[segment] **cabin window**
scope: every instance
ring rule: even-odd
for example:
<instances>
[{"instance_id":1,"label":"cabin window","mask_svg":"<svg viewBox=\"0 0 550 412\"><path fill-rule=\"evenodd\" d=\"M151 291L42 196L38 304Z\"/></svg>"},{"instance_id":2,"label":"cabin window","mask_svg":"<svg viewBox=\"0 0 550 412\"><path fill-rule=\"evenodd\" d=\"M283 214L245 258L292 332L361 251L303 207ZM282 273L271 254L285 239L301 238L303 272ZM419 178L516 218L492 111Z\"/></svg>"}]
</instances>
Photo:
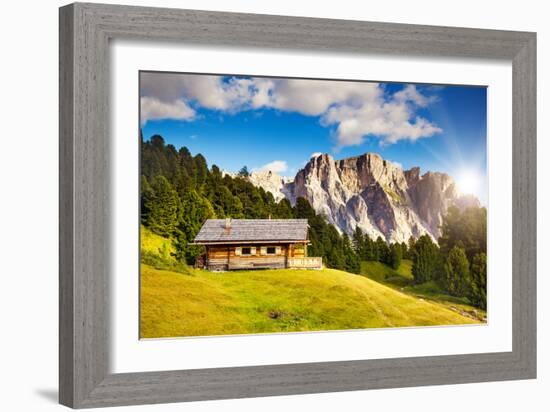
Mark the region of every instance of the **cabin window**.
<instances>
[{"instance_id":1,"label":"cabin window","mask_svg":"<svg viewBox=\"0 0 550 412\"><path fill-rule=\"evenodd\" d=\"M251 247L242 247L241 250L241 254L244 255L251 255Z\"/></svg>"},{"instance_id":2,"label":"cabin window","mask_svg":"<svg viewBox=\"0 0 550 412\"><path fill-rule=\"evenodd\" d=\"M266 249L266 253L269 255L275 255L276 253L276 247L272 246L273 247L267 247Z\"/></svg>"}]
</instances>

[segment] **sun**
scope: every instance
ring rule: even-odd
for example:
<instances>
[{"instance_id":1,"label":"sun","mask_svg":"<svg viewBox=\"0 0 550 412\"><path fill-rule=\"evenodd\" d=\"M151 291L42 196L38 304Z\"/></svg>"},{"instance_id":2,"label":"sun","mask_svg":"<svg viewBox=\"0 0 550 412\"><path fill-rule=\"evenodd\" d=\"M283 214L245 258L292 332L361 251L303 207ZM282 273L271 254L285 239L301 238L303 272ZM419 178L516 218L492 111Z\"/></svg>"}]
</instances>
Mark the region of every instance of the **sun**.
<instances>
[{"instance_id":1,"label":"sun","mask_svg":"<svg viewBox=\"0 0 550 412\"><path fill-rule=\"evenodd\" d=\"M456 182L458 190L463 194L477 194L481 186L482 182L482 178L479 173L472 169L463 169L459 171L457 177Z\"/></svg>"}]
</instances>

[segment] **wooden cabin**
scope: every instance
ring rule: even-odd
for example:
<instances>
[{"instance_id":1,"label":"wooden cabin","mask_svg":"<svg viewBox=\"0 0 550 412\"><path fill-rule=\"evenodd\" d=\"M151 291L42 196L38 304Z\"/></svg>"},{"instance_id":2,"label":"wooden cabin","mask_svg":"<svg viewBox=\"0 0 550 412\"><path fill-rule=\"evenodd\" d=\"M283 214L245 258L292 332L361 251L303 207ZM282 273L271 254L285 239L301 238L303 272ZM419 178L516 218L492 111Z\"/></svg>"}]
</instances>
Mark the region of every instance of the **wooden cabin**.
<instances>
[{"instance_id":1,"label":"wooden cabin","mask_svg":"<svg viewBox=\"0 0 550 412\"><path fill-rule=\"evenodd\" d=\"M317 269L322 268L322 257L308 257L307 253L308 237L308 226L307 219L210 219L205 222L194 240L195 245L204 245L206 249L206 254L197 260L197 267L213 270L270 269L279 268L294 268Z\"/></svg>"}]
</instances>

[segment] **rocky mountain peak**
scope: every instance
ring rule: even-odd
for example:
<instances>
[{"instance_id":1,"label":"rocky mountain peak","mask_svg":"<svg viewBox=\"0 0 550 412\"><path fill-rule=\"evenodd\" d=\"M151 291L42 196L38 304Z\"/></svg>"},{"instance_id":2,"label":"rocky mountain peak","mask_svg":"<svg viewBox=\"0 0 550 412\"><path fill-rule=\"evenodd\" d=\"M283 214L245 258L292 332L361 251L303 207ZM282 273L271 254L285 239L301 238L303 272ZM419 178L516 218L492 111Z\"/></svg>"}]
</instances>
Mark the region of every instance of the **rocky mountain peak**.
<instances>
[{"instance_id":1,"label":"rocky mountain peak","mask_svg":"<svg viewBox=\"0 0 550 412\"><path fill-rule=\"evenodd\" d=\"M254 172L249 178L252 183L269 191L279 200L286 197L293 204L298 197L303 197L308 200L317 213L322 214L341 231L351 234L358 226L372 238L380 236L389 242L406 241L412 236L416 238L426 233L435 239L439 237L442 218L448 208L453 205L463 208L471 206L479 206L479 201L472 195L460 195L453 180L448 174L428 171L422 175L419 167L414 167L405 171L398 165L382 158L378 153L366 153L359 156L336 160L328 154L320 154L312 157L304 167L296 175L294 181L287 181L276 174L269 172Z\"/></svg>"},{"instance_id":2,"label":"rocky mountain peak","mask_svg":"<svg viewBox=\"0 0 550 412\"><path fill-rule=\"evenodd\" d=\"M265 190L273 194L275 200L280 201L286 197L284 188L286 184L292 180L290 180L277 174L277 173L270 170L257 170L259 171L254 171L248 176L248 180L257 187L261 187Z\"/></svg>"},{"instance_id":3,"label":"rocky mountain peak","mask_svg":"<svg viewBox=\"0 0 550 412\"><path fill-rule=\"evenodd\" d=\"M409 188L417 184L420 179L420 168L418 167L414 167L410 169L403 172L407 181Z\"/></svg>"}]
</instances>

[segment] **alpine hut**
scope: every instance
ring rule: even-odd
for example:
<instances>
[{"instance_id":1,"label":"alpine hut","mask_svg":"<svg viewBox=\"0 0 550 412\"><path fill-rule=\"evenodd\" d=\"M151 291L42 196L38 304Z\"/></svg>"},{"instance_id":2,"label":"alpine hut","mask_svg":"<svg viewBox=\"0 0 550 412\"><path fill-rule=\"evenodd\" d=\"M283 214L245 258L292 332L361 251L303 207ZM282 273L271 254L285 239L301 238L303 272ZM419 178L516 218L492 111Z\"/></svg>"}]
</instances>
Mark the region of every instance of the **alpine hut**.
<instances>
[{"instance_id":1,"label":"alpine hut","mask_svg":"<svg viewBox=\"0 0 550 412\"><path fill-rule=\"evenodd\" d=\"M307 257L308 233L308 224L307 219L208 219L203 225L194 240L194 245L205 245L206 253L197 262L198 267L213 270L270 269L279 268L297 268L318 269L322 268L322 257Z\"/></svg>"}]
</instances>

